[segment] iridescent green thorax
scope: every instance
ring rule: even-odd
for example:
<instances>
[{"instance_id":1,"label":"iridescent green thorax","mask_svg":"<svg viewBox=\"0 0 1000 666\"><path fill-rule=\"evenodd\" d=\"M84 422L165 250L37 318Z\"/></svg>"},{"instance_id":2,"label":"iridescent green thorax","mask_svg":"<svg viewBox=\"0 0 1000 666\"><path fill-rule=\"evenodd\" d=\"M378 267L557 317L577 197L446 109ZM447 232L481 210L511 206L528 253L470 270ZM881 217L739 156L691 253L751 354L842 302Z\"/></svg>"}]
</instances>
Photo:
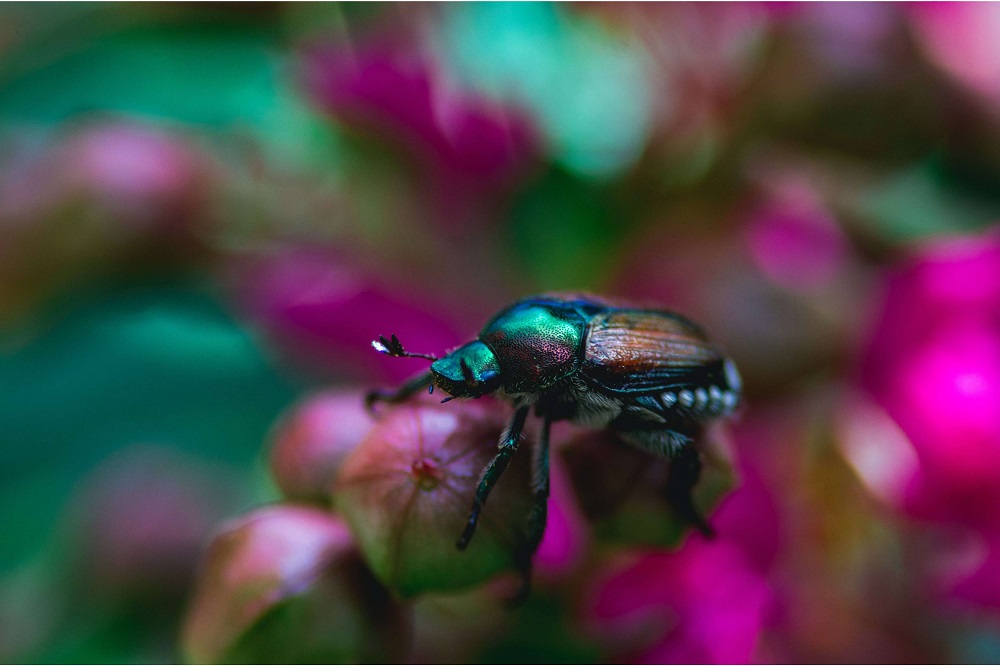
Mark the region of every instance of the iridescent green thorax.
<instances>
[{"instance_id":1,"label":"iridescent green thorax","mask_svg":"<svg viewBox=\"0 0 1000 666\"><path fill-rule=\"evenodd\" d=\"M435 376L435 383L451 395L457 397L477 397L497 390L500 386L500 368L492 351L484 344L477 340L463 346L433 363L431 369Z\"/></svg>"},{"instance_id":2,"label":"iridescent green thorax","mask_svg":"<svg viewBox=\"0 0 1000 666\"><path fill-rule=\"evenodd\" d=\"M545 389L571 374L580 366L580 351L585 337L586 321L580 313L564 304L557 306L540 301L522 301L502 312L486 325L479 337L502 362L500 367L504 390L510 393L537 392Z\"/></svg>"}]
</instances>

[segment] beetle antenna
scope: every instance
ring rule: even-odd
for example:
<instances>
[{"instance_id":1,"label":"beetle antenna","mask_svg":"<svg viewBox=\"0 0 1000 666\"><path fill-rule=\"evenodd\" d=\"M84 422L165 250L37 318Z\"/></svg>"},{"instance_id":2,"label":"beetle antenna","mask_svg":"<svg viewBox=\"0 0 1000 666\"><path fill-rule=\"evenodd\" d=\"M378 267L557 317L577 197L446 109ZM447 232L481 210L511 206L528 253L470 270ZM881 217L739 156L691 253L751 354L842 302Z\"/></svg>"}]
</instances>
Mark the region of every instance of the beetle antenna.
<instances>
[{"instance_id":1,"label":"beetle antenna","mask_svg":"<svg viewBox=\"0 0 1000 666\"><path fill-rule=\"evenodd\" d=\"M403 347L395 334L392 334L390 339L380 335L378 340L373 340L372 345L378 352L395 357L406 357L421 358L432 361L437 361L438 357L428 354L407 352Z\"/></svg>"}]
</instances>

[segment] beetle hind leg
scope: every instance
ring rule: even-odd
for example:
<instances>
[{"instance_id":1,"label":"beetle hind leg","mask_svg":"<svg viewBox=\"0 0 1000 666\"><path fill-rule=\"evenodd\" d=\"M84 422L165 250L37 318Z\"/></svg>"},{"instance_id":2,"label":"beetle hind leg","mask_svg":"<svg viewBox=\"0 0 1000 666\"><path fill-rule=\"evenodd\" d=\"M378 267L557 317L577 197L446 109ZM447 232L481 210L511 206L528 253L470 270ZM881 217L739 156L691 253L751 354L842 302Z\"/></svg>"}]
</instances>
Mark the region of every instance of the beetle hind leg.
<instances>
[{"instance_id":1,"label":"beetle hind leg","mask_svg":"<svg viewBox=\"0 0 1000 666\"><path fill-rule=\"evenodd\" d=\"M678 515L684 522L693 526L707 537L715 537L715 532L694 505L692 492L700 476L702 465L700 453L691 444L680 448L671 459L665 491L666 498Z\"/></svg>"}]
</instances>

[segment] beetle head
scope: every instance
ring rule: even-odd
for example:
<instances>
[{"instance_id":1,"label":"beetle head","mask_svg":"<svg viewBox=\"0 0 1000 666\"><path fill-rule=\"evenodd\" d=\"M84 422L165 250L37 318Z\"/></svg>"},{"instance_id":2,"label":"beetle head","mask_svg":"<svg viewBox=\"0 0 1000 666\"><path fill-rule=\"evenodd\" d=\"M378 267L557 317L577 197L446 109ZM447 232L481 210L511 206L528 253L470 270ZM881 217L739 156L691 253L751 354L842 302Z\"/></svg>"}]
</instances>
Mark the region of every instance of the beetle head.
<instances>
[{"instance_id":1,"label":"beetle head","mask_svg":"<svg viewBox=\"0 0 1000 666\"><path fill-rule=\"evenodd\" d=\"M436 360L431 366L435 383L452 396L458 398L478 397L495 391L501 387L501 375L499 366L493 352L483 343L477 340L460 347L443 358Z\"/></svg>"}]
</instances>

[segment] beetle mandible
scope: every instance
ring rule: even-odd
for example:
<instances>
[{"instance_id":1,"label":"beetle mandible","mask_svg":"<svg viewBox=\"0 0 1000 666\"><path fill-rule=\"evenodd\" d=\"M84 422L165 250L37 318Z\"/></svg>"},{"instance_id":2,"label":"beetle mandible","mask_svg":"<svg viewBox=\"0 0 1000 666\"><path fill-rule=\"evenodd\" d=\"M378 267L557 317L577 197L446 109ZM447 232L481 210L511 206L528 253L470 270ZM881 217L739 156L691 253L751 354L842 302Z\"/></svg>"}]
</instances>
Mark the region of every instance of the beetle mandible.
<instances>
[{"instance_id":1,"label":"beetle mandible","mask_svg":"<svg viewBox=\"0 0 1000 666\"><path fill-rule=\"evenodd\" d=\"M369 406L376 401L401 402L423 389L438 387L454 398L474 398L495 393L513 404L515 414L498 444L497 454L482 472L466 526L456 545L463 550L472 538L484 503L518 447L530 406L543 421L534 463L533 480L534 503L529 515L526 541L515 559L527 579L531 558L544 533L549 489L549 434L551 422L565 420L588 427L613 429L634 446L671 459L666 494L681 517L708 535L712 530L695 509L691 496L702 466L693 442L706 422L732 414L741 399L741 378L735 366L694 322L670 311L624 305L586 294L546 294L522 299L496 314L475 339L440 358L406 351L395 335L372 342L377 351L399 357L418 357L433 361L429 369L392 392L372 391L366 396Z\"/></svg>"}]
</instances>

